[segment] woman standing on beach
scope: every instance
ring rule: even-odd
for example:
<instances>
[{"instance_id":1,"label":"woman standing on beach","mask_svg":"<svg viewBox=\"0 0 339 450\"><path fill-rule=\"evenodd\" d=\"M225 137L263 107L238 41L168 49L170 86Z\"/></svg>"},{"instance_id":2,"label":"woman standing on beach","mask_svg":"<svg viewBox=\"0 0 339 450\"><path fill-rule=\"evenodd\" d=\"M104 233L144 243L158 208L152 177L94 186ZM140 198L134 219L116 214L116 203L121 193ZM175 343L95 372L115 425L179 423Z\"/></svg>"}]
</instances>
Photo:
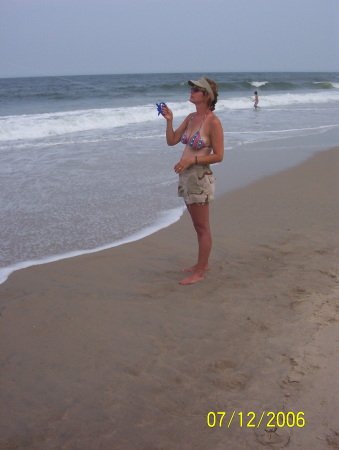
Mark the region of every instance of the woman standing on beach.
<instances>
[{"instance_id":1,"label":"woman standing on beach","mask_svg":"<svg viewBox=\"0 0 339 450\"><path fill-rule=\"evenodd\" d=\"M181 159L174 167L175 172L179 174L178 195L184 198L188 210L191 216L194 227L197 233L199 250L197 263L191 267L182 270L190 274L181 280L179 284L188 285L204 279L204 271L210 269L208 261L211 249L212 243L209 221L209 203L214 200L215 179L213 173L210 169L210 164L221 162L224 154L224 140L223 129L220 121L213 112L217 103L218 91L217 84L212 80L204 77L197 81L187 81L191 88L190 102L196 106L196 112L188 115L177 130L173 131L173 112L166 106L162 106L162 113L167 122L166 131L166 140L170 147L182 142L185 146Z\"/></svg>"}]
</instances>

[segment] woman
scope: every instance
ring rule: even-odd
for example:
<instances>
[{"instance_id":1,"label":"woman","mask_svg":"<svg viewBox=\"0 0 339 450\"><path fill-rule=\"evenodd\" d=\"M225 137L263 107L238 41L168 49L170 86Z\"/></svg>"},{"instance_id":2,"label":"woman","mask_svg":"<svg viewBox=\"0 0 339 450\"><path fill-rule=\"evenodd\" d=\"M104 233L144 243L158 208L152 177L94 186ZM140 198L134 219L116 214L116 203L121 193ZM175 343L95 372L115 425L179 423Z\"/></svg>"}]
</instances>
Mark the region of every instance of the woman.
<instances>
[{"instance_id":1,"label":"woman","mask_svg":"<svg viewBox=\"0 0 339 450\"><path fill-rule=\"evenodd\" d=\"M191 267L182 270L189 274L179 282L183 285L188 285L204 279L204 271L210 269L208 261L211 249L212 242L209 221L209 204L214 198L215 177L210 169L210 164L221 162L224 154L224 139L222 126L220 121L213 112L217 103L218 91L217 84L212 80L204 77L197 81L187 81L191 88L190 102L196 106L196 112L188 115L177 130L173 131L173 112L166 106L162 108L162 113L167 122L166 131L166 139L169 146L176 145L181 141L185 146L181 159L174 167L175 172L179 174L178 195L184 198L188 210L191 216L197 234L199 250L197 263Z\"/></svg>"}]
</instances>

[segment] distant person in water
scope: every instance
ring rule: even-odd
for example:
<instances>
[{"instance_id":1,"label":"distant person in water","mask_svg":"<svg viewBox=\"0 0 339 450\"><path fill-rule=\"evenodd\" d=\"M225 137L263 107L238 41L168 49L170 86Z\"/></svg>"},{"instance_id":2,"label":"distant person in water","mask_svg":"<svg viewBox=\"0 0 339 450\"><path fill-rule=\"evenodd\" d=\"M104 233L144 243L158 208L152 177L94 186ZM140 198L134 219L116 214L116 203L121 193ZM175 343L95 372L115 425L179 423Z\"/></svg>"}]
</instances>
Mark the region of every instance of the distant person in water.
<instances>
[{"instance_id":1,"label":"distant person in water","mask_svg":"<svg viewBox=\"0 0 339 450\"><path fill-rule=\"evenodd\" d=\"M224 154L224 136L221 122L213 112L217 103L218 91L217 84L212 80L204 77L197 81L187 81L191 88L190 93L190 101L195 107L196 111L188 115L179 127L174 132L173 125L173 112L166 106L162 108L162 114L166 121L166 135L167 143L170 147L181 142L185 146L181 158L174 167L174 171L179 175L178 195L184 198L185 203L191 217L198 239L198 259L196 264L182 270L188 274L179 282L183 285L189 285L204 279L204 272L210 269L208 261L212 245L212 241L209 220L209 204L214 198L215 179L209 165L222 162Z\"/></svg>"},{"instance_id":2,"label":"distant person in water","mask_svg":"<svg viewBox=\"0 0 339 450\"><path fill-rule=\"evenodd\" d=\"M254 101L254 108L256 109L260 109L259 105L258 107L259 99L257 91L255 91L254 94L255 97L253 101Z\"/></svg>"}]
</instances>

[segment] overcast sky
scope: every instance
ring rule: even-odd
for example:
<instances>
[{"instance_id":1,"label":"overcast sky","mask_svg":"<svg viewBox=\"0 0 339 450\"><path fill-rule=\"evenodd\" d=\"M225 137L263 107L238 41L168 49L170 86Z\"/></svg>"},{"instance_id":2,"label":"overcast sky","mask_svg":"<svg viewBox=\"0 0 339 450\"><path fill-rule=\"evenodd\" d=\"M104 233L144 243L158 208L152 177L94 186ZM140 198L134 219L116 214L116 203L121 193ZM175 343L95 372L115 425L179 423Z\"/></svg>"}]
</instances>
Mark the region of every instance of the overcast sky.
<instances>
[{"instance_id":1,"label":"overcast sky","mask_svg":"<svg viewBox=\"0 0 339 450\"><path fill-rule=\"evenodd\" d=\"M174 72L257 71L339 71L339 0L0 0L0 77L52 75Z\"/></svg>"}]
</instances>

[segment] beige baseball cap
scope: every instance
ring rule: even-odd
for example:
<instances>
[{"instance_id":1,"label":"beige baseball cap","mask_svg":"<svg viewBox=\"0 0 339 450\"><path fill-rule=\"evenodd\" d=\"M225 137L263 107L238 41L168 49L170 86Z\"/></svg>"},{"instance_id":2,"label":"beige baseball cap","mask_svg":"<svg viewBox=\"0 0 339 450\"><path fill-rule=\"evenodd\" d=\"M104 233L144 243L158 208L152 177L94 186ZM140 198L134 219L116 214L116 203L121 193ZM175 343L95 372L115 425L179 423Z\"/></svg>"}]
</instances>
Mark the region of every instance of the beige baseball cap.
<instances>
[{"instance_id":1,"label":"beige baseball cap","mask_svg":"<svg viewBox=\"0 0 339 450\"><path fill-rule=\"evenodd\" d=\"M210 96L212 101L216 98L215 97L212 89L210 85L205 77L202 77L201 79L197 81L191 80L187 81L190 86L195 86L203 88L208 92Z\"/></svg>"}]
</instances>

